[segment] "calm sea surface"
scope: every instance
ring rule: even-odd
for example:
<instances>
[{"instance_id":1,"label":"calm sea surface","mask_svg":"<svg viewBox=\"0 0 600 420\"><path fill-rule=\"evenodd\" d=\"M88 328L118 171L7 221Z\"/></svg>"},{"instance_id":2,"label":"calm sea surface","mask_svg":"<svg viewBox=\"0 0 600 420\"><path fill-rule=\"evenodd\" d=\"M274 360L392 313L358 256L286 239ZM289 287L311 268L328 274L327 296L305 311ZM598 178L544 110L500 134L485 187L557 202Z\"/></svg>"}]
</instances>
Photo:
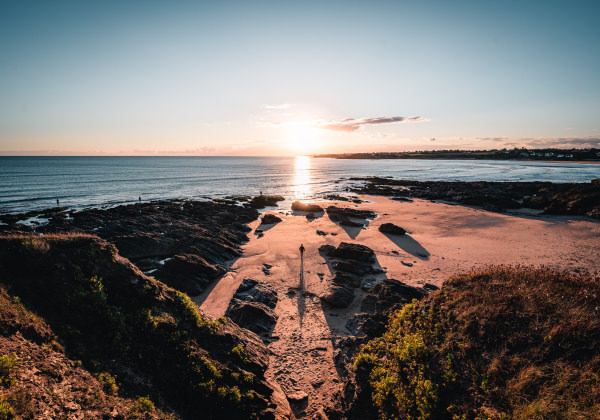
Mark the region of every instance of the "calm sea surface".
<instances>
[{"instance_id":1,"label":"calm sea surface","mask_svg":"<svg viewBox=\"0 0 600 420\"><path fill-rule=\"evenodd\" d=\"M318 199L326 194L343 190L350 182L346 178L360 176L377 176L416 180L459 180L583 182L600 177L600 165L569 163L494 161L396 160L344 160L302 157L292 158L248 157L0 157L0 214L43 209L55 206L58 197L62 206L77 208L135 202L141 196L142 200L173 198L187 198L224 197L230 195L255 195L259 193L283 195L287 199L284 207L294 199L311 200Z\"/></svg>"}]
</instances>

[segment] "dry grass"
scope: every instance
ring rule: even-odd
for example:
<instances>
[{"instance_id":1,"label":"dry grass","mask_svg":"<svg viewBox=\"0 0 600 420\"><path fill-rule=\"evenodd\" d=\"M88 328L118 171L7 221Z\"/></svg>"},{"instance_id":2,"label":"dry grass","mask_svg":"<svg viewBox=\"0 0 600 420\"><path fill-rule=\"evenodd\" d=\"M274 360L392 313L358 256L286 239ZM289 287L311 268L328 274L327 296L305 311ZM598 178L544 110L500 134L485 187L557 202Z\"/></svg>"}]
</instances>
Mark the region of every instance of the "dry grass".
<instances>
[{"instance_id":1,"label":"dry grass","mask_svg":"<svg viewBox=\"0 0 600 420\"><path fill-rule=\"evenodd\" d=\"M596 275L563 273L544 268L494 266L487 269L451 278L440 291L423 301L409 305L391 317L386 334L365 347L357 360L357 368L368 370L374 399L382 415L410 418L477 418L598 418L600 407L600 282Z\"/></svg>"}]
</instances>

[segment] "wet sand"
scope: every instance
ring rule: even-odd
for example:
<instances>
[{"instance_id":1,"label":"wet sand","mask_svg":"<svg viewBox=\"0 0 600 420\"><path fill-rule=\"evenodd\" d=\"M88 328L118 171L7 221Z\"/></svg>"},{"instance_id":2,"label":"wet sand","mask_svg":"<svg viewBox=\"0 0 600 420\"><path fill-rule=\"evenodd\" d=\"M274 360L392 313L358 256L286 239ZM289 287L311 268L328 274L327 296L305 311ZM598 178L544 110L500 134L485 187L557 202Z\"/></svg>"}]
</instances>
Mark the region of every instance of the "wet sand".
<instances>
[{"instance_id":1,"label":"wet sand","mask_svg":"<svg viewBox=\"0 0 600 420\"><path fill-rule=\"evenodd\" d=\"M269 283L277 290L279 300L275 312L279 317L268 346L273 353L267 376L277 381L290 400L297 419L324 416L323 407L334 406L342 385L333 362L332 338L351 334L345 327L347 320L359 310L363 292L356 288L355 301L346 309L332 309L322 305L318 295L325 291L332 272L317 249L324 244L338 245L342 241L364 244L375 251L378 263L386 272L373 278L393 278L415 286L430 282L439 286L451 275L491 264L542 265L568 269L584 269L600 272L600 222L580 217L535 217L493 213L468 207L423 201L399 202L383 197L362 197L371 201L358 204L343 202L321 203L375 211L379 215L364 229L343 227L330 221L326 213L315 219L309 219L302 213L271 211L284 219L279 224L262 226L262 237L254 232L261 221L253 222L249 241L244 247L244 255L235 262L227 275L195 300L204 312L213 317L222 317L234 292L245 276ZM381 233L376 228L387 221L401 226L411 234L400 237ZM298 248L302 242L306 249L302 262ZM263 272L264 263L271 265L269 276ZM317 230L325 232L325 236L317 235Z\"/></svg>"}]
</instances>

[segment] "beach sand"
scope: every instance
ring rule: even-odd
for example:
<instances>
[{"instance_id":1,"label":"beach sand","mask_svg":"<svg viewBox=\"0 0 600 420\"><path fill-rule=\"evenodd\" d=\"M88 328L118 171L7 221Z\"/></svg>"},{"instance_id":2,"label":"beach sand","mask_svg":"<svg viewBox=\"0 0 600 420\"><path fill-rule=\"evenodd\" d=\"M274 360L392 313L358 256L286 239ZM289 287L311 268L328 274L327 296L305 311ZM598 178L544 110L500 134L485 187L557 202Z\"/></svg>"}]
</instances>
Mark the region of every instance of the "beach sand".
<instances>
[{"instance_id":1,"label":"beach sand","mask_svg":"<svg viewBox=\"0 0 600 420\"><path fill-rule=\"evenodd\" d=\"M254 232L260 221L252 222L249 242L245 244L243 256L234 262L229 273L195 300L204 312L213 317L223 316L230 300L241 281L247 277L271 284L277 292L279 300L275 311L279 318L268 347L272 352L267 377L276 380L290 400L297 419L324 416L323 408L335 405L341 391L341 384L333 360L333 338L351 334L345 327L347 320L360 309L360 300L365 293L356 288L354 302L346 309L331 309L321 304L319 296L325 289L333 273L317 249L324 244L338 245L342 241L364 244L375 251L378 263L386 272L373 279L392 278L416 286L431 283L439 286L453 274L492 264L542 265L572 270L600 271L600 223L590 219L575 217L534 217L494 213L468 207L419 200L400 202L383 197L362 196L363 203L334 202L320 203L324 206L335 205L375 211L379 215L364 229L342 227L329 220L327 214L311 220L301 213L269 211L285 219L278 224L263 226L263 237ZM378 231L378 226L388 221L402 227L410 233L402 237L386 235ZM299 250L300 243L306 248L303 261L303 280L300 275L301 264ZM264 263L271 265L269 276L263 272ZM317 230L325 232L325 236L317 234Z\"/></svg>"}]
</instances>

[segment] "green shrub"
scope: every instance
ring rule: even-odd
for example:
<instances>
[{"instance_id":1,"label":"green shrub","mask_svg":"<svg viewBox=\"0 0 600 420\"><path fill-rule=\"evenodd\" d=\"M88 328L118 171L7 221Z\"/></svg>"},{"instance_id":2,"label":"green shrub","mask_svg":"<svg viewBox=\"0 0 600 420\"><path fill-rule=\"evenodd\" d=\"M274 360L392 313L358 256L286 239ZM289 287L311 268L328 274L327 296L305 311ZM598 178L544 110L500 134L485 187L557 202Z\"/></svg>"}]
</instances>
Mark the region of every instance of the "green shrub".
<instances>
[{"instance_id":1,"label":"green shrub","mask_svg":"<svg viewBox=\"0 0 600 420\"><path fill-rule=\"evenodd\" d=\"M106 372L101 372L103 373L98 374L97 379L101 384L103 389L107 394L112 395L117 395L119 388L116 382L116 377Z\"/></svg>"},{"instance_id":2,"label":"green shrub","mask_svg":"<svg viewBox=\"0 0 600 420\"><path fill-rule=\"evenodd\" d=\"M16 418L15 415L14 410L13 408L5 397L6 396L0 395L0 420L12 420Z\"/></svg>"},{"instance_id":3,"label":"green shrub","mask_svg":"<svg viewBox=\"0 0 600 420\"><path fill-rule=\"evenodd\" d=\"M152 413L155 411L155 407L153 403L149 397L139 397L135 404L132 407L128 415L128 419L136 419L140 418L142 414L148 413Z\"/></svg>"},{"instance_id":4,"label":"green shrub","mask_svg":"<svg viewBox=\"0 0 600 420\"><path fill-rule=\"evenodd\" d=\"M16 367L18 362L14 353L13 354L0 356L0 385L7 388L11 386L16 382L15 373Z\"/></svg>"}]
</instances>

